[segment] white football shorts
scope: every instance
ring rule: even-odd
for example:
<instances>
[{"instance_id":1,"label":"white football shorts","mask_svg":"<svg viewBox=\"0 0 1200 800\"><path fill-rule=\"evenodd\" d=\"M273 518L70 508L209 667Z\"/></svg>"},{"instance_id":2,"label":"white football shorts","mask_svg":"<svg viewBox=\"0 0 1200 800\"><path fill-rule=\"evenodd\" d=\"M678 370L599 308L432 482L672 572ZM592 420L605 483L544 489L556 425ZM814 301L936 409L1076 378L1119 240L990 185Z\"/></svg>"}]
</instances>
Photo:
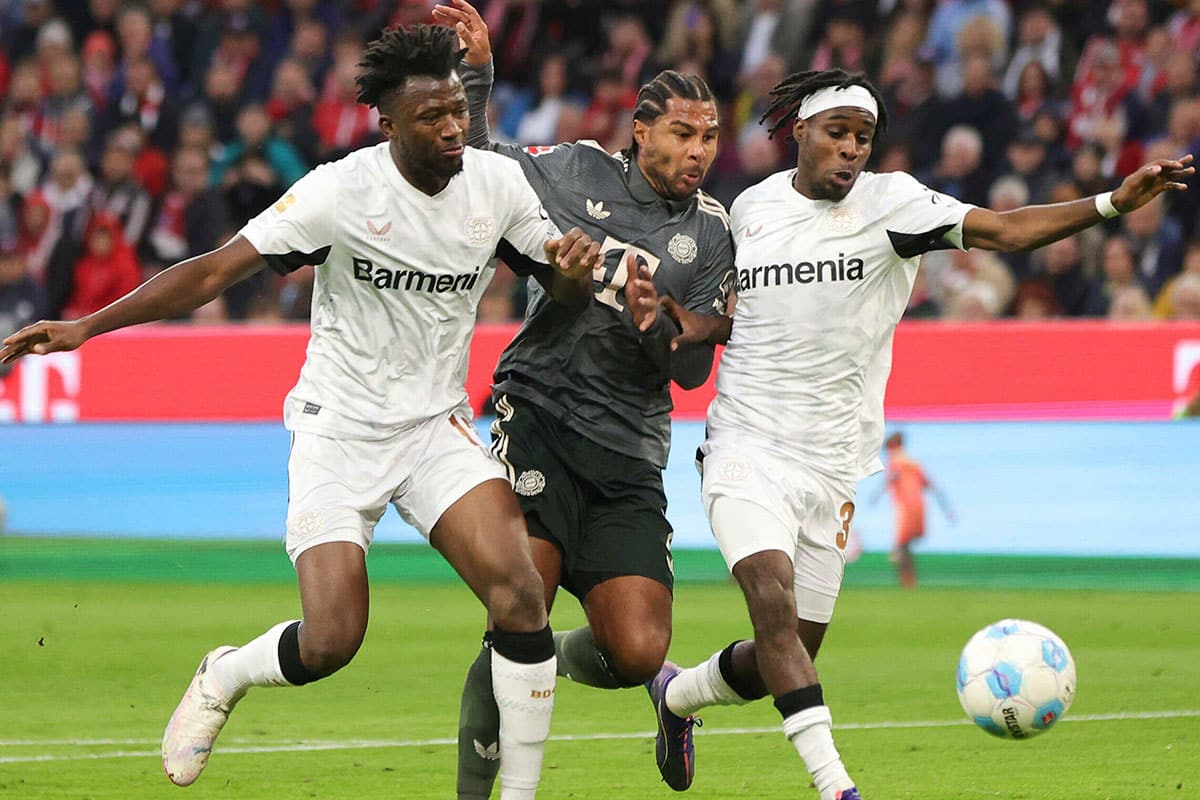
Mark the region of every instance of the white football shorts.
<instances>
[{"instance_id":1,"label":"white football shorts","mask_svg":"<svg viewBox=\"0 0 1200 800\"><path fill-rule=\"evenodd\" d=\"M782 550L792 559L798 618L824 624L830 622L844 575L846 547L854 511L855 483L836 480L805 468L771 450L748 442L740 435L735 443L730 436L706 441L701 445L699 466L702 476L702 498L716 541L729 569L748 556L770 550Z\"/></svg>"},{"instance_id":2,"label":"white football shorts","mask_svg":"<svg viewBox=\"0 0 1200 800\"><path fill-rule=\"evenodd\" d=\"M338 439L301 431L294 432L289 462L289 504L286 529L286 549L293 563L306 550L320 544L337 541L351 541L368 551L375 527L390 502L403 518L428 539L431 530L447 509L476 486L490 479L507 480L504 469L478 437L467 410L460 409L422 421L385 440Z\"/></svg>"}]
</instances>

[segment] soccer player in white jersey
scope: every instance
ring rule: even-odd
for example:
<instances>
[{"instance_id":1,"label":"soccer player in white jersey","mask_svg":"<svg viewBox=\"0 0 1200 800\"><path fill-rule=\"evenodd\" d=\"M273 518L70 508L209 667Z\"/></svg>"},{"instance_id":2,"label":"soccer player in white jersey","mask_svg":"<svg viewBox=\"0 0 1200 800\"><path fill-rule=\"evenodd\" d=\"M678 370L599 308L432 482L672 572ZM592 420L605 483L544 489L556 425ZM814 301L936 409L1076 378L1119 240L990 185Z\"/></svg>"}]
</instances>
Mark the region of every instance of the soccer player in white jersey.
<instances>
[{"instance_id":1,"label":"soccer player in white jersey","mask_svg":"<svg viewBox=\"0 0 1200 800\"><path fill-rule=\"evenodd\" d=\"M589 295L600 248L577 229L561 237L516 163L496 154L464 149L468 102L454 68L461 55L454 32L440 26L389 30L367 48L358 79L360 101L378 108L386 141L314 169L221 248L173 266L117 302L75 322L38 322L3 340L0 361L76 348L92 336L133 324L185 315L267 264L281 273L316 264L311 337L299 380L285 402L284 420L292 435L286 546L297 572L304 621L286 620L240 648L218 647L205 656L163 735L163 766L171 781L190 785L206 765L213 743L235 703L253 686L301 685L328 676L349 662L361 644L369 616L365 556L376 524L390 502L452 564L495 619L493 684L501 715L501 798L534 798L554 699L555 658L540 579L531 559L524 520L501 465L492 459L473 430L463 382L477 305L494 271L493 252L502 240L541 265L531 270L555 297L569 299L580 286Z\"/></svg>"},{"instance_id":2,"label":"soccer player in white jersey","mask_svg":"<svg viewBox=\"0 0 1200 800\"><path fill-rule=\"evenodd\" d=\"M664 297L663 309L683 325L685 338L727 342L707 420L707 438L699 450L703 501L721 552L744 593L754 630L754 641L735 642L697 667L675 672L665 690L666 712L686 718L707 705L744 703L770 694L783 718L783 730L804 761L823 800L859 800L860 794L842 763L831 734L831 720L813 664L840 590L858 480L881 469L884 389L890 369L893 332L905 308L922 253L937 249L1031 250L1141 206L1164 190L1183 190L1192 157L1151 162L1126 178L1114 192L1072 202L995 213L932 191L904 173L875 174L862 171L888 119L880 95L862 76L834 70L793 74L774 88L767 117L778 118L770 133L789 129L798 144L797 168L773 175L741 194L730 210L735 239L738 299L732 323L695 318ZM632 289L637 304L656 304L653 287L641 280Z\"/></svg>"}]
</instances>

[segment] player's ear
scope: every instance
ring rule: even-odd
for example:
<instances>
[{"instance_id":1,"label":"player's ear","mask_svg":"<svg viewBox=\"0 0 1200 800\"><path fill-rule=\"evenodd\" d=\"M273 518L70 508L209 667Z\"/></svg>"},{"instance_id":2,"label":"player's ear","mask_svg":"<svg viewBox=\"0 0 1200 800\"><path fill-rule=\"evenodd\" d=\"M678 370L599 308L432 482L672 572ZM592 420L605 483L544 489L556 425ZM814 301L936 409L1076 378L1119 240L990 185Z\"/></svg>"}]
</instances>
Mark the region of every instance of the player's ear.
<instances>
[{"instance_id":1,"label":"player's ear","mask_svg":"<svg viewBox=\"0 0 1200 800\"><path fill-rule=\"evenodd\" d=\"M397 132L392 119L389 115L380 113L377 124L381 132L390 140L395 138Z\"/></svg>"},{"instance_id":2,"label":"player's ear","mask_svg":"<svg viewBox=\"0 0 1200 800\"><path fill-rule=\"evenodd\" d=\"M802 133L806 130L806 121L798 117L793 124L792 135L795 141L800 142Z\"/></svg>"},{"instance_id":3,"label":"player's ear","mask_svg":"<svg viewBox=\"0 0 1200 800\"><path fill-rule=\"evenodd\" d=\"M644 147L648 137L649 127L643 120L633 119L633 138L639 148Z\"/></svg>"}]
</instances>

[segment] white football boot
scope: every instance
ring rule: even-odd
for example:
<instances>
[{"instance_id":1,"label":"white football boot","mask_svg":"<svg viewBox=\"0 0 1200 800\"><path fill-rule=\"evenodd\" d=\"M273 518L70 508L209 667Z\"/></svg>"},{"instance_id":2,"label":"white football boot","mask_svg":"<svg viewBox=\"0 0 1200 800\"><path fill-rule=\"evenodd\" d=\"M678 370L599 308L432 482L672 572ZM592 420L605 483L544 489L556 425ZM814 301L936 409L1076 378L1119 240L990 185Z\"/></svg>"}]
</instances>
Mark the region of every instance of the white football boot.
<instances>
[{"instance_id":1,"label":"white football boot","mask_svg":"<svg viewBox=\"0 0 1200 800\"><path fill-rule=\"evenodd\" d=\"M233 708L244 692L233 698L225 698L206 684L209 666L218 658L238 648L230 646L222 646L211 651L202 660L184 695L169 721L162 738L162 765L167 776L175 785L184 786L191 785L205 768L214 743Z\"/></svg>"}]
</instances>

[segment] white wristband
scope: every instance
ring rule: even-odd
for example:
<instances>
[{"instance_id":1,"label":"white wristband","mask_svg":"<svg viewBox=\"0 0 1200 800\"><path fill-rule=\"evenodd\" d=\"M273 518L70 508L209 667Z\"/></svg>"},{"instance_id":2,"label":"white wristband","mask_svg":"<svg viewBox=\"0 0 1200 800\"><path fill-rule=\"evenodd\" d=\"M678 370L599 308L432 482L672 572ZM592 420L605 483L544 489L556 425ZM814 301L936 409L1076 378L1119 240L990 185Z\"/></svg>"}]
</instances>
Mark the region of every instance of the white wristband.
<instances>
[{"instance_id":1,"label":"white wristband","mask_svg":"<svg viewBox=\"0 0 1200 800\"><path fill-rule=\"evenodd\" d=\"M1094 197L1096 209L1101 216L1108 219L1118 216L1121 212L1116 208L1112 202L1112 191L1099 194Z\"/></svg>"}]
</instances>

